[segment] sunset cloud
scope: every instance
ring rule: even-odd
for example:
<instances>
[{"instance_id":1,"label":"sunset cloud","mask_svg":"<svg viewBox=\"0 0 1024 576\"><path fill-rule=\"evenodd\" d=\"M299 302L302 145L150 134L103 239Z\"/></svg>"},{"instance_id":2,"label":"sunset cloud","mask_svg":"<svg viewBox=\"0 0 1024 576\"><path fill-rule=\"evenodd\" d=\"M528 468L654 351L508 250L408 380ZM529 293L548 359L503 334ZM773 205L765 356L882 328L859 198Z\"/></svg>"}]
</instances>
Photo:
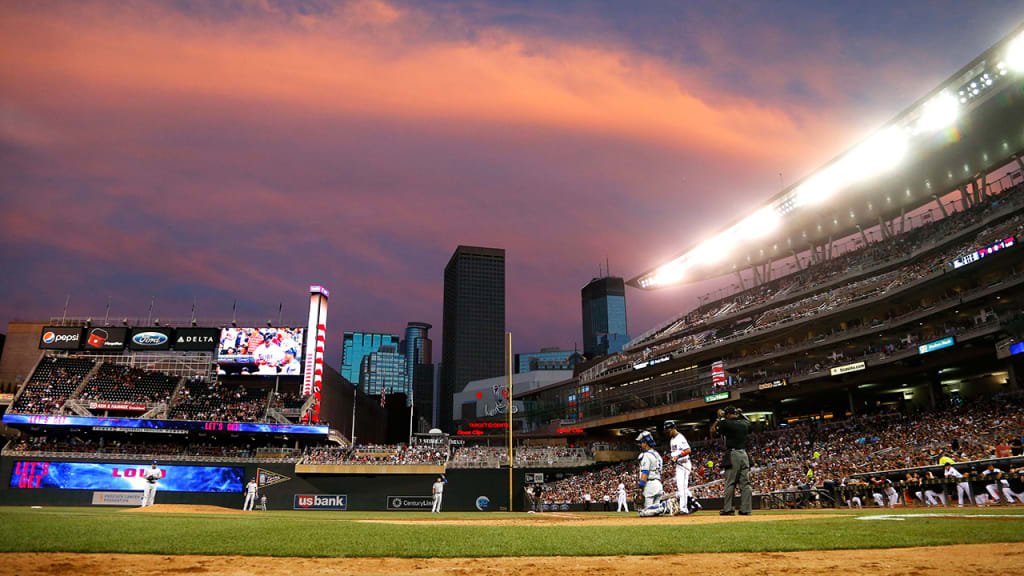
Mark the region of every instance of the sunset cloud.
<instances>
[{"instance_id":1,"label":"sunset cloud","mask_svg":"<svg viewBox=\"0 0 1024 576\"><path fill-rule=\"evenodd\" d=\"M839 19L817 18L805 43L770 18L743 38L715 31L722 13L648 14L650 35L622 25L618 7L558 12L501 3L413 3L360 0L343 4L254 2L13 4L0 10L0 167L5 175L0 203L4 303L0 303L0 319L46 317L72 292L88 314L103 306L107 294L122 294L124 308L137 311L155 294L170 306L186 307L197 293L221 310L237 297L257 311L285 300L301 309L303 285L322 282L340 296L331 320L335 329L398 330L410 319L440 324L441 272L456 244L480 244L508 249L509 324L525 348L571 344L579 339L579 289L608 257L618 275L631 275L692 243L778 191L778 172L792 182L897 111L864 99L869 78L896 86L892 101L908 100L932 72L913 72L929 56L877 66L851 59L842 40L834 39ZM629 298L633 332L693 304L687 291ZM877 43L866 54L891 57L891 44ZM868 107L871 114L843 114Z\"/></svg>"}]
</instances>

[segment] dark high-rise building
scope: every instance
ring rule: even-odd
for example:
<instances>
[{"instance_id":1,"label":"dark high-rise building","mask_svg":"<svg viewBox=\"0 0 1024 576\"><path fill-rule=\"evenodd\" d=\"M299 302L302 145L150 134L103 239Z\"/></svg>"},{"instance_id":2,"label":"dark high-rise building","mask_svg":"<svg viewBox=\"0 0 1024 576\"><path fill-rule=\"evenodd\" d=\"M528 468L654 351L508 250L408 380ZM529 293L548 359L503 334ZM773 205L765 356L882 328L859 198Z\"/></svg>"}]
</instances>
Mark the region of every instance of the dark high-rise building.
<instances>
[{"instance_id":1,"label":"dark high-rise building","mask_svg":"<svg viewBox=\"0 0 1024 576\"><path fill-rule=\"evenodd\" d=\"M414 414L417 419L423 418L429 425L433 420L433 379L432 342L429 335L430 324L421 322L409 322L405 331L404 348L409 388L412 392L412 399L414 406Z\"/></svg>"},{"instance_id":2,"label":"dark high-rise building","mask_svg":"<svg viewBox=\"0 0 1024 576\"><path fill-rule=\"evenodd\" d=\"M438 425L451 432L453 395L463 390L468 382L502 375L504 371L505 295L505 251L500 249L465 246L458 246L444 271L443 342Z\"/></svg>"},{"instance_id":3,"label":"dark high-rise building","mask_svg":"<svg viewBox=\"0 0 1024 576\"><path fill-rule=\"evenodd\" d=\"M593 278L581 291L582 301L583 341L584 353L588 358L592 358L622 351L623 347L629 340L627 329L625 294L625 285L623 279L618 277Z\"/></svg>"}]
</instances>

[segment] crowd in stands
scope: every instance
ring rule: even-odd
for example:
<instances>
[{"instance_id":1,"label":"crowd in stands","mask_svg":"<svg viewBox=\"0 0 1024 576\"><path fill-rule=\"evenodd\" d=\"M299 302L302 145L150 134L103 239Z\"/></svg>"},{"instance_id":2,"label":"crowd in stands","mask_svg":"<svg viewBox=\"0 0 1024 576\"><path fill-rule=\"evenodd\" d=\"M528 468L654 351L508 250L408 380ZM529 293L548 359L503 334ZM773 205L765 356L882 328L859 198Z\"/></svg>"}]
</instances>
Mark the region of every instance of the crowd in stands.
<instances>
[{"instance_id":1,"label":"crowd in stands","mask_svg":"<svg viewBox=\"0 0 1024 576\"><path fill-rule=\"evenodd\" d=\"M753 434L750 438L751 480L755 494L822 486L827 482L838 485L853 475L937 465L943 456L960 463L1024 453L1024 396L1003 395L969 404L913 413L886 413L858 416L836 421L819 421ZM583 503L583 494L590 494L595 501L607 494L615 497L620 482L625 484L629 495L636 493L637 471L635 461L631 460L582 473L544 486L545 501L553 503ZM724 472L720 467L722 448L719 440L695 443L691 456L693 469L689 487L696 497L718 497L722 495ZM676 494L674 465L666 459L661 476L666 494Z\"/></svg>"},{"instance_id":2,"label":"crowd in stands","mask_svg":"<svg viewBox=\"0 0 1024 576\"><path fill-rule=\"evenodd\" d=\"M169 402L179 379L163 374L130 367L110 364L103 364L86 384L79 398L88 401L97 401L149 404Z\"/></svg>"},{"instance_id":3,"label":"crowd in stands","mask_svg":"<svg viewBox=\"0 0 1024 576\"><path fill-rule=\"evenodd\" d=\"M240 384L228 384L221 381L208 382L200 378L193 378L185 383L171 411L170 419L189 420L235 422L260 422L265 418L268 400L268 393L266 389L246 387Z\"/></svg>"},{"instance_id":4,"label":"crowd in stands","mask_svg":"<svg viewBox=\"0 0 1024 576\"><path fill-rule=\"evenodd\" d=\"M57 413L93 367L93 362L87 359L47 357L41 360L29 380L27 384L8 411L9 413L36 414L52 414Z\"/></svg>"},{"instance_id":5,"label":"crowd in stands","mask_svg":"<svg viewBox=\"0 0 1024 576\"><path fill-rule=\"evenodd\" d=\"M181 440L149 439L137 438L112 440L98 439L85 439L69 435L52 435L22 438L10 443L3 451L7 455L40 457L46 455L66 454L84 458L123 459L136 456L141 459L188 460L211 460L222 459L255 460L262 462L296 462L299 456L293 449L265 446L221 444Z\"/></svg>"},{"instance_id":6,"label":"crowd in stands","mask_svg":"<svg viewBox=\"0 0 1024 576\"><path fill-rule=\"evenodd\" d=\"M460 446L455 449L449 462L449 467L456 468L497 468L503 465L507 465L509 459L507 447L475 446Z\"/></svg>"},{"instance_id":7,"label":"crowd in stands","mask_svg":"<svg viewBox=\"0 0 1024 576\"><path fill-rule=\"evenodd\" d=\"M301 464L358 464L381 465L444 465L449 457L446 449L428 445L358 445L351 448L346 448L333 446L327 447L320 446L307 448L301 460Z\"/></svg>"},{"instance_id":8,"label":"crowd in stands","mask_svg":"<svg viewBox=\"0 0 1024 576\"><path fill-rule=\"evenodd\" d=\"M758 286L754 286L737 294L705 304L686 314L680 315L662 326L636 338L627 345L627 349L634 350L650 341L663 338L679 330L686 329L693 332L700 332L705 324L756 306L768 305L773 299L813 290L841 277L866 271L895 260L903 259L918 252L935 246L987 219L994 214L1016 209L1024 205L1024 183L1018 183L996 195L984 197L982 202L967 209L953 212L942 218L924 224L916 228L874 243L864 244L858 237L853 239L856 248L826 260L821 260L793 273Z\"/></svg>"},{"instance_id":9,"label":"crowd in stands","mask_svg":"<svg viewBox=\"0 0 1024 576\"><path fill-rule=\"evenodd\" d=\"M1019 237L1024 231L1024 214L1016 215L980 231L967 240L945 249L932 252L900 268L809 295L801 299L766 310L752 319L743 319L731 326L700 330L703 321L677 321L671 326L679 326L679 330L686 329L688 333L682 336L650 345L642 350L614 355L581 375L581 381L589 381L607 373L624 369L638 361L668 354L684 354L703 347L719 344L734 338L768 330L803 319L831 312L845 306L876 298L932 275L949 271L951 262L961 256L986 247L1009 236ZM671 335L671 329L660 333L659 337ZM1015 199L1019 201L1024 195L1018 193Z\"/></svg>"},{"instance_id":10,"label":"crowd in stands","mask_svg":"<svg viewBox=\"0 0 1024 576\"><path fill-rule=\"evenodd\" d=\"M522 446L514 449L514 458L515 466L540 468L545 467L566 467L581 466L594 463L594 459L587 449L562 446Z\"/></svg>"},{"instance_id":11,"label":"crowd in stands","mask_svg":"<svg viewBox=\"0 0 1024 576\"><path fill-rule=\"evenodd\" d=\"M303 395L297 392L277 392L271 400L271 407L281 410L296 410L301 409L309 395Z\"/></svg>"}]
</instances>

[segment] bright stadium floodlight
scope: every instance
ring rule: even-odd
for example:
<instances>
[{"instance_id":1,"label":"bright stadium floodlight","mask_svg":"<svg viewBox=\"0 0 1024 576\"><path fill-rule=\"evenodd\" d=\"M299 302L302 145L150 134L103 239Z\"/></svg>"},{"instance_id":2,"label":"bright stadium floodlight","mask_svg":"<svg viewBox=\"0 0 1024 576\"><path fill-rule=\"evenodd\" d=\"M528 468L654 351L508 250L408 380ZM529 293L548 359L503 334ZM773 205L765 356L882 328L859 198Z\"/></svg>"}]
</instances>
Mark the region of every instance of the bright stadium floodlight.
<instances>
[{"instance_id":1,"label":"bright stadium floodlight","mask_svg":"<svg viewBox=\"0 0 1024 576\"><path fill-rule=\"evenodd\" d=\"M721 235L706 241L701 244L695 249L692 252L697 260L704 264L710 265L719 262L728 252L728 242L722 240Z\"/></svg>"},{"instance_id":2,"label":"bright stadium floodlight","mask_svg":"<svg viewBox=\"0 0 1024 576\"><path fill-rule=\"evenodd\" d=\"M930 132L938 131L947 127L955 122L957 118L959 110L959 104L956 98L946 92L942 92L924 104L922 113L917 125L919 131Z\"/></svg>"},{"instance_id":3,"label":"bright stadium floodlight","mask_svg":"<svg viewBox=\"0 0 1024 576\"><path fill-rule=\"evenodd\" d=\"M746 219L737 227L737 232L741 237L753 239L765 236L771 232L778 226L780 219L779 215L774 208L769 206L762 209Z\"/></svg>"},{"instance_id":4,"label":"bright stadium floodlight","mask_svg":"<svg viewBox=\"0 0 1024 576\"><path fill-rule=\"evenodd\" d=\"M818 172L797 188L797 205L811 205L820 203L836 192L839 188L845 184L845 178L842 160Z\"/></svg>"},{"instance_id":5,"label":"bright stadium floodlight","mask_svg":"<svg viewBox=\"0 0 1024 576\"><path fill-rule=\"evenodd\" d=\"M894 127L889 127L877 133L856 148L842 163L848 182L872 176L887 171L895 166L901 161L907 150L907 140L903 132Z\"/></svg>"},{"instance_id":6,"label":"bright stadium floodlight","mask_svg":"<svg viewBox=\"0 0 1024 576\"><path fill-rule=\"evenodd\" d=\"M1008 44L1005 56L1006 63L1010 69L1016 72L1024 71L1024 32Z\"/></svg>"},{"instance_id":7,"label":"bright stadium floodlight","mask_svg":"<svg viewBox=\"0 0 1024 576\"><path fill-rule=\"evenodd\" d=\"M661 286L677 282L682 278L685 270L685 261L681 258L673 261L657 269L650 279L651 286Z\"/></svg>"}]
</instances>

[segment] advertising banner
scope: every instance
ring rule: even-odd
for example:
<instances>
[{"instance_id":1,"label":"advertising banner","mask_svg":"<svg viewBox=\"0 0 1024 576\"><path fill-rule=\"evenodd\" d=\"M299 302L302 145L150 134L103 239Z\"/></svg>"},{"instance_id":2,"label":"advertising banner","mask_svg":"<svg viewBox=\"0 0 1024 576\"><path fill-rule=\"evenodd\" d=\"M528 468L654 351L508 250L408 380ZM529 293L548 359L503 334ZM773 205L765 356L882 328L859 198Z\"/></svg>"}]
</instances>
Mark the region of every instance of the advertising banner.
<instances>
[{"instance_id":1,"label":"advertising banner","mask_svg":"<svg viewBox=\"0 0 1024 576\"><path fill-rule=\"evenodd\" d=\"M409 510L431 510L433 505L433 496L387 496L386 509L390 511Z\"/></svg>"},{"instance_id":2,"label":"advertising banner","mask_svg":"<svg viewBox=\"0 0 1024 576\"><path fill-rule=\"evenodd\" d=\"M17 461L14 466L9 487L24 489L105 490L140 491L144 489L147 482L144 476L151 469L148 465L136 464L30 461ZM239 467L159 465L158 469L161 475L157 485L157 491L191 492L242 493L244 468Z\"/></svg>"},{"instance_id":3,"label":"advertising banner","mask_svg":"<svg viewBox=\"0 0 1024 576\"><path fill-rule=\"evenodd\" d=\"M99 402L90 402L88 406L90 410L110 410L133 411L144 411L148 408L145 404L131 403Z\"/></svg>"},{"instance_id":4,"label":"advertising banner","mask_svg":"<svg viewBox=\"0 0 1024 576\"><path fill-rule=\"evenodd\" d=\"M726 400L730 398L730 392L722 392L710 395L706 395L704 398L705 403L710 403L723 400Z\"/></svg>"},{"instance_id":5,"label":"advertising banner","mask_svg":"<svg viewBox=\"0 0 1024 576\"><path fill-rule=\"evenodd\" d=\"M866 369L866 365L865 362L859 362L836 367L830 369L830 375L833 376L859 371Z\"/></svg>"},{"instance_id":6,"label":"advertising banner","mask_svg":"<svg viewBox=\"0 0 1024 576\"><path fill-rule=\"evenodd\" d=\"M174 349L180 351L207 351L212 352L217 350L220 340L221 329L217 328L177 328L175 332Z\"/></svg>"},{"instance_id":7,"label":"advertising banner","mask_svg":"<svg viewBox=\"0 0 1024 576\"><path fill-rule=\"evenodd\" d=\"M2 420L3 424L16 424L120 429L122 431L156 429L168 431L175 430L196 430L264 433L287 434L303 434L328 435L329 426L313 425L292 425L190 421L92 417L47 415L4 414Z\"/></svg>"},{"instance_id":8,"label":"advertising banner","mask_svg":"<svg viewBox=\"0 0 1024 576\"><path fill-rule=\"evenodd\" d=\"M951 347L955 345L954 337L950 336L936 341L931 342L918 346L919 354L924 354L938 350Z\"/></svg>"},{"instance_id":9,"label":"advertising banner","mask_svg":"<svg viewBox=\"0 0 1024 576\"><path fill-rule=\"evenodd\" d=\"M143 492L120 492L99 491L93 492L92 501L92 505L121 506L140 506L143 494Z\"/></svg>"},{"instance_id":10,"label":"advertising banner","mask_svg":"<svg viewBox=\"0 0 1024 576\"><path fill-rule=\"evenodd\" d=\"M304 494L294 494L293 509L298 510L347 510L347 495L326 495Z\"/></svg>"},{"instance_id":11,"label":"advertising banner","mask_svg":"<svg viewBox=\"0 0 1024 576\"><path fill-rule=\"evenodd\" d=\"M80 327L71 327L45 326L41 332L39 346L40 349L58 350L78 350L81 346L83 329Z\"/></svg>"},{"instance_id":12,"label":"advertising banner","mask_svg":"<svg viewBox=\"0 0 1024 576\"><path fill-rule=\"evenodd\" d=\"M174 329L163 327L148 327L146 328L133 328L130 335L129 346L131 350L141 351L142 350L169 350L173 341Z\"/></svg>"},{"instance_id":13,"label":"advertising banner","mask_svg":"<svg viewBox=\"0 0 1024 576\"><path fill-rule=\"evenodd\" d=\"M758 389L763 390L786 386L788 383L787 379L783 378L769 381L759 384Z\"/></svg>"},{"instance_id":14,"label":"advertising banner","mask_svg":"<svg viewBox=\"0 0 1024 576\"><path fill-rule=\"evenodd\" d=\"M87 328L84 342L83 349L89 351L118 351L122 350L127 346L128 334L128 328L106 327L94 327L92 328Z\"/></svg>"}]
</instances>

